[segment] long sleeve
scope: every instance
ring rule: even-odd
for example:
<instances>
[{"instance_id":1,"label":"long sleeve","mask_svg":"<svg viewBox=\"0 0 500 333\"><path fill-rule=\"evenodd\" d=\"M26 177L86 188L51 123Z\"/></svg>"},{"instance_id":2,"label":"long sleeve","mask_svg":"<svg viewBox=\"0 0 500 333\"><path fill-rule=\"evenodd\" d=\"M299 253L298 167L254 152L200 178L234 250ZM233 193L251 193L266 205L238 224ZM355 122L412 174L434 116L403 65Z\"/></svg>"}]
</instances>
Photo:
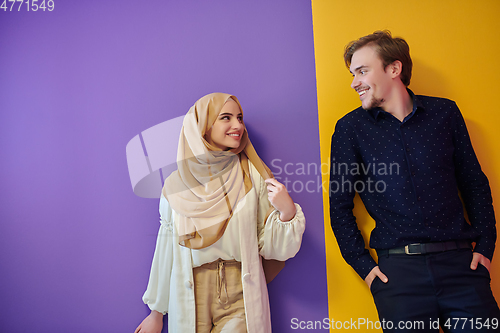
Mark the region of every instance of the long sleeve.
<instances>
[{"instance_id":1,"label":"long sleeve","mask_svg":"<svg viewBox=\"0 0 500 333\"><path fill-rule=\"evenodd\" d=\"M482 254L491 260L495 249L496 233L494 209L493 209L491 192L488 180L482 170L471 143L466 126L465 122L458 108L455 104L455 110L453 122L454 131L453 136L455 148L454 156L455 168L455 172L459 189L470 221L472 226L479 235L476 241L475 251Z\"/></svg>"},{"instance_id":2,"label":"long sleeve","mask_svg":"<svg viewBox=\"0 0 500 333\"><path fill-rule=\"evenodd\" d=\"M284 222L279 219L279 212L275 209L266 219L266 215L270 208L270 204L267 195L266 183L260 177L259 188L256 188L259 196L258 211L258 221L257 225L258 231L259 250L261 255L266 259L272 259L284 261L295 256L300 248L303 234L305 230L305 217L300 206L295 203L296 210L296 214L290 221Z\"/></svg>"},{"instance_id":3,"label":"long sleeve","mask_svg":"<svg viewBox=\"0 0 500 333\"><path fill-rule=\"evenodd\" d=\"M331 163L329 192L330 198L330 209L331 225L338 242L343 257L350 266L364 279L376 264L366 248L364 240L358 227L353 213L355 192L354 187L348 184L354 184L361 179L356 173L348 172L339 173L335 166L342 165L361 165L362 161L359 153L357 152L356 137L352 128L340 120L336 126L331 145Z\"/></svg>"},{"instance_id":4,"label":"long sleeve","mask_svg":"<svg viewBox=\"0 0 500 333\"><path fill-rule=\"evenodd\" d=\"M148 285L143 297L143 302L148 305L151 310L157 311L163 314L167 313L170 295L170 285L173 261L174 231L173 218L172 211L168 202L162 194L160 201L160 226L157 238L156 246L152 263Z\"/></svg>"}]
</instances>

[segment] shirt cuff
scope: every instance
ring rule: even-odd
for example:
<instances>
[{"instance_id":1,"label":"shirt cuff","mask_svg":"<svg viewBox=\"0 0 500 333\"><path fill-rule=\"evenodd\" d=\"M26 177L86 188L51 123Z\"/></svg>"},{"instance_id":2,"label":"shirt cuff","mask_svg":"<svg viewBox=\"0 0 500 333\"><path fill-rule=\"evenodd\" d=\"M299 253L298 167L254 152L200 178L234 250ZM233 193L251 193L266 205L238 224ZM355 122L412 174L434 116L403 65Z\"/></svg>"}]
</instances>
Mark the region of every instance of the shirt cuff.
<instances>
[{"instance_id":1,"label":"shirt cuff","mask_svg":"<svg viewBox=\"0 0 500 333\"><path fill-rule=\"evenodd\" d=\"M357 258L351 265L358 275L364 280L366 277L377 264L374 259L373 259L369 253L367 253Z\"/></svg>"},{"instance_id":2,"label":"shirt cuff","mask_svg":"<svg viewBox=\"0 0 500 333\"><path fill-rule=\"evenodd\" d=\"M480 239L476 241L476 244L473 251L481 254L487 258L491 261L492 259L495 248L495 240L484 237L481 237Z\"/></svg>"}]
</instances>

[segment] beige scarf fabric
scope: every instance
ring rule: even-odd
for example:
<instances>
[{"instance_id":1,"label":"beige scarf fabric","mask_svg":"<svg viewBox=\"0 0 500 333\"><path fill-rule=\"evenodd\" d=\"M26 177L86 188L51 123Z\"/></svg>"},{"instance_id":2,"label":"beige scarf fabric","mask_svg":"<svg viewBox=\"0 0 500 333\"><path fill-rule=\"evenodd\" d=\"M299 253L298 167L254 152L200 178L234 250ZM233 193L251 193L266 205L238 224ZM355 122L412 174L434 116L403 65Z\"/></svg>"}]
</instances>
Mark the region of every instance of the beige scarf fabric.
<instances>
[{"instance_id":1,"label":"beige scarf fabric","mask_svg":"<svg viewBox=\"0 0 500 333\"><path fill-rule=\"evenodd\" d=\"M250 178L248 159L253 164L264 179L272 177L271 172L259 157L249 139L245 128L238 148L224 151L207 142L205 135L215 122L223 106L230 98L236 102L241 110L241 106L237 98L231 95L222 93L212 93L201 98L193 105L185 116L179 140L177 158L178 170L172 173L165 181L162 193L169 202L173 210L180 215L179 225L179 244L192 249L200 249L209 246L217 241L223 234L237 204L253 186Z\"/></svg>"}]
</instances>

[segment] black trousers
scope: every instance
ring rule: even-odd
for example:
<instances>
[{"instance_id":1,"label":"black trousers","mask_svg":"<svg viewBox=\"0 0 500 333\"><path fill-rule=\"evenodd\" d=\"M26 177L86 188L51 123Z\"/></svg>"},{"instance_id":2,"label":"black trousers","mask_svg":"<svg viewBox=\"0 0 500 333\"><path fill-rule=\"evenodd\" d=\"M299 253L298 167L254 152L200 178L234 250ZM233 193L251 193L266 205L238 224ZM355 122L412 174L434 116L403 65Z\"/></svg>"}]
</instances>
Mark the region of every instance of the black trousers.
<instances>
[{"instance_id":1,"label":"black trousers","mask_svg":"<svg viewBox=\"0 0 500 333\"><path fill-rule=\"evenodd\" d=\"M380 322L384 332L439 332L439 325L446 332L500 332L500 311L491 291L490 282L490 276L488 270L480 264L475 271L470 269L470 265L472 258L472 251L468 249L462 249L431 254L419 255L394 254L379 256L379 267L389 280L386 284L377 278L372 283L371 290L378 312Z\"/></svg>"}]
</instances>

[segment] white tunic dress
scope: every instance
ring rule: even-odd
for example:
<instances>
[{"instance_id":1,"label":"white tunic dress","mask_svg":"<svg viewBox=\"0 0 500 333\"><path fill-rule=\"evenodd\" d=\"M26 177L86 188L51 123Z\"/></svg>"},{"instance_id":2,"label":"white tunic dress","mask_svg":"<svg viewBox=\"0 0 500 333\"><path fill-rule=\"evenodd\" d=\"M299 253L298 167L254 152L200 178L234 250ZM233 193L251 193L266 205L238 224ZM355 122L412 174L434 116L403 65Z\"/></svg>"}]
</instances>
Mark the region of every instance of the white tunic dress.
<instances>
[{"instance_id":1,"label":"white tunic dress","mask_svg":"<svg viewBox=\"0 0 500 333\"><path fill-rule=\"evenodd\" d=\"M271 333L271 324L267 287L261 261L261 257L283 261L293 257L299 250L305 226L305 218L300 206L296 204L296 215L291 221L283 222L279 219L279 212L275 210L264 222L269 206L266 184L255 168L250 163L250 175L254 186L238 204L228 226L233 223L230 230L234 230L239 237L235 239L233 232L226 234L214 244L217 250L228 255L242 263L242 284L248 333ZM195 317L195 305L193 283L193 257L197 266L217 259L207 251L201 253L179 245L176 224L178 220L178 214L172 210L167 200L162 196L160 200L160 210L161 222L148 284L143 300L150 308L164 314L168 313L168 332L195 333L196 328Z\"/></svg>"}]
</instances>

